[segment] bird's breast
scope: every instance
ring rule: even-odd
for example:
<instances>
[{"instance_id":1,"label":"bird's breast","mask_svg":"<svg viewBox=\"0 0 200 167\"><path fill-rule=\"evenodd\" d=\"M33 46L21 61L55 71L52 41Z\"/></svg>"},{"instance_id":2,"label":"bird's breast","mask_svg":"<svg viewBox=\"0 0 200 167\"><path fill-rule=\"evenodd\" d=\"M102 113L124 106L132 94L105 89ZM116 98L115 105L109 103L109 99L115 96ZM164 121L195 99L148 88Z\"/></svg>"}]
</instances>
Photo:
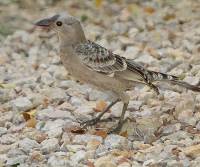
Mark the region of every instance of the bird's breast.
<instances>
[{"instance_id":1,"label":"bird's breast","mask_svg":"<svg viewBox=\"0 0 200 167\"><path fill-rule=\"evenodd\" d=\"M122 89L124 90L125 88L124 82L121 81L113 77L112 77L93 71L87 67L87 66L80 62L81 61L78 56L74 55L71 51L71 53L69 52L65 53L61 52L60 56L63 64L66 69L73 77L82 82L88 83L93 85L101 89L114 91L115 92Z\"/></svg>"}]
</instances>

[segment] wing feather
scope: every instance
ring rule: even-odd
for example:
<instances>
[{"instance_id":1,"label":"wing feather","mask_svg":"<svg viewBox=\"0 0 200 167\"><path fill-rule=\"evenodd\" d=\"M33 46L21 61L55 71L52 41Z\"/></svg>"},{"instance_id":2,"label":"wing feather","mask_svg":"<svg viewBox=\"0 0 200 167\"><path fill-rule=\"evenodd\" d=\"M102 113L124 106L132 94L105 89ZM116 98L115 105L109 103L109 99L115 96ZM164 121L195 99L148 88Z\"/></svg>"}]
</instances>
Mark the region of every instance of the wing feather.
<instances>
[{"instance_id":1,"label":"wing feather","mask_svg":"<svg viewBox=\"0 0 200 167\"><path fill-rule=\"evenodd\" d=\"M118 71L123 71L127 69L127 66L125 58L119 56L114 54L110 51L103 47L95 43L88 40L86 43L82 43L76 46L75 48L75 52L86 66L96 71L110 74L111 73Z\"/></svg>"}]
</instances>

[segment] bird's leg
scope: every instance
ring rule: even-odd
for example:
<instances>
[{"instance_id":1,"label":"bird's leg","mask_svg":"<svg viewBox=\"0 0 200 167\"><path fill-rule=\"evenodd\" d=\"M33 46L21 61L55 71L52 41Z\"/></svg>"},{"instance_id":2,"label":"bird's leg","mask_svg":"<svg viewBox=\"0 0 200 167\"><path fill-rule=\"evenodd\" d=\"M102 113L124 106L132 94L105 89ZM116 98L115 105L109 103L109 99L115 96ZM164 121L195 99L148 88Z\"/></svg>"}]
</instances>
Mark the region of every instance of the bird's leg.
<instances>
[{"instance_id":1,"label":"bird's leg","mask_svg":"<svg viewBox=\"0 0 200 167\"><path fill-rule=\"evenodd\" d=\"M103 115L108 111L109 111L110 108L118 102L121 100L118 99L112 102L105 108L103 112L102 112L96 117L92 119L81 123L81 124L83 127L84 128L88 126L91 126L97 124L100 120Z\"/></svg>"},{"instance_id":2,"label":"bird's leg","mask_svg":"<svg viewBox=\"0 0 200 167\"><path fill-rule=\"evenodd\" d=\"M109 133L116 133L120 132L121 129L124 123L125 121L126 123L126 119L124 119L124 118L128 105L129 102L125 102L123 106L122 112L119 120L117 126L109 131Z\"/></svg>"}]
</instances>

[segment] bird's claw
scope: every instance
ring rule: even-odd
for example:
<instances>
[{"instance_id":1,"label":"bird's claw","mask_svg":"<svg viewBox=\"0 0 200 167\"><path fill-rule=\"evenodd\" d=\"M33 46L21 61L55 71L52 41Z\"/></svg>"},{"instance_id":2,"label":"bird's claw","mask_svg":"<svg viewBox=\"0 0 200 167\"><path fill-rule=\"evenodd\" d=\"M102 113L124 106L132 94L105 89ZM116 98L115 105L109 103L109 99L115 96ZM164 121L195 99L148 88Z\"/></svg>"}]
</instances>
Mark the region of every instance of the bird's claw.
<instances>
[{"instance_id":1,"label":"bird's claw","mask_svg":"<svg viewBox=\"0 0 200 167\"><path fill-rule=\"evenodd\" d=\"M114 127L108 131L108 134L116 133L117 134L121 131L122 125L120 126L116 125L118 126Z\"/></svg>"},{"instance_id":2,"label":"bird's claw","mask_svg":"<svg viewBox=\"0 0 200 167\"><path fill-rule=\"evenodd\" d=\"M115 133L120 133L121 130L123 126L123 124L128 120L126 119L123 120L118 122L118 124L110 129L108 133L108 134Z\"/></svg>"},{"instance_id":3,"label":"bird's claw","mask_svg":"<svg viewBox=\"0 0 200 167\"><path fill-rule=\"evenodd\" d=\"M80 124L83 128L87 128L85 127L96 125L100 120L98 117L96 118L82 122Z\"/></svg>"}]
</instances>

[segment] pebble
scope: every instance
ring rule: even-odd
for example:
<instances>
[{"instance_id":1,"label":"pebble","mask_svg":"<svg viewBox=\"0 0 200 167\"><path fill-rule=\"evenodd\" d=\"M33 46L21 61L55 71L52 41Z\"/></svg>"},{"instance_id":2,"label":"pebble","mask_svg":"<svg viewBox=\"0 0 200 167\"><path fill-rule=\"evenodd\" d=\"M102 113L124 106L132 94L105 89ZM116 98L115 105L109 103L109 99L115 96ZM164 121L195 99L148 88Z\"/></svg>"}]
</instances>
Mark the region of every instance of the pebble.
<instances>
[{"instance_id":1,"label":"pebble","mask_svg":"<svg viewBox=\"0 0 200 167\"><path fill-rule=\"evenodd\" d=\"M45 72L41 74L41 78L40 79L43 84L51 86L49 85L51 85L55 82L54 78L52 76L49 72ZM48 93L51 94L49 92L45 92L46 94ZM51 97L50 95L49 97Z\"/></svg>"},{"instance_id":2,"label":"pebble","mask_svg":"<svg viewBox=\"0 0 200 167\"><path fill-rule=\"evenodd\" d=\"M1 136L0 140L0 144L7 144L7 145L17 142L15 141L19 141L18 140L15 135L11 134L3 134L5 135Z\"/></svg>"},{"instance_id":3,"label":"pebble","mask_svg":"<svg viewBox=\"0 0 200 167\"><path fill-rule=\"evenodd\" d=\"M83 145L76 145L66 144L65 146L68 151L72 152L76 152L82 150L86 149L85 148L85 146Z\"/></svg>"},{"instance_id":4,"label":"pebble","mask_svg":"<svg viewBox=\"0 0 200 167\"><path fill-rule=\"evenodd\" d=\"M158 62L156 61L158 60L149 55L146 54L144 55L139 56L137 59L135 59L136 62L141 63L148 64L146 63L150 64Z\"/></svg>"},{"instance_id":5,"label":"pebble","mask_svg":"<svg viewBox=\"0 0 200 167\"><path fill-rule=\"evenodd\" d=\"M30 158L32 162L39 162L44 160L45 158L45 156L39 151L32 151L30 154Z\"/></svg>"},{"instance_id":6,"label":"pebble","mask_svg":"<svg viewBox=\"0 0 200 167\"><path fill-rule=\"evenodd\" d=\"M90 141L95 140L100 142L101 144L103 142L103 138L99 136L87 134L83 134L85 135L76 135L73 140L73 143L80 144L88 143Z\"/></svg>"},{"instance_id":7,"label":"pebble","mask_svg":"<svg viewBox=\"0 0 200 167\"><path fill-rule=\"evenodd\" d=\"M43 153L47 154L48 153L53 152L57 150L59 150L59 143L57 138L50 138L52 139L47 139L43 141L42 141L41 145L41 149Z\"/></svg>"},{"instance_id":8,"label":"pebble","mask_svg":"<svg viewBox=\"0 0 200 167\"><path fill-rule=\"evenodd\" d=\"M196 127L199 131L200 129L200 121L196 124Z\"/></svg>"},{"instance_id":9,"label":"pebble","mask_svg":"<svg viewBox=\"0 0 200 167\"><path fill-rule=\"evenodd\" d=\"M62 127L57 127L59 128L55 128L48 131L47 132L49 138L60 138L63 132Z\"/></svg>"},{"instance_id":10,"label":"pebble","mask_svg":"<svg viewBox=\"0 0 200 167\"><path fill-rule=\"evenodd\" d=\"M99 158L95 161L94 166L97 167L117 167L117 165L113 162L113 158L110 156L104 156Z\"/></svg>"},{"instance_id":11,"label":"pebble","mask_svg":"<svg viewBox=\"0 0 200 167\"><path fill-rule=\"evenodd\" d=\"M18 97L18 98L12 101L11 102L14 110L21 111L19 112L25 111L31 108L32 107L32 103L31 102L28 98L24 97Z\"/></svg>"},{"instance_id":12,"label":"pebble","mask_svg":"<svg viewBox=\"0 0 200 167\"><path fill-rule=\"evenodd\" d=\"M28 138L25 138L19 142L19 147L23 149L25 152L29 152L33 149L35 148L39 148L40 146L36 141Z\"/></svg>"},{"instance_id":13,"label":"pebble","mask_svg":"<svg viewBox=\"0 0 200 167\"><path fill-rule=\"evenodd\" d=\"M43 95L49 98L53 101L67 101L69 97L66 95L65 91L61 90L63 89L57 88L49 88L47 89L43 89L41 92Z\"/></svg>"},{"instance_id":14,"label":"pebble","mask_svg":"<svg viewBox=\"0 0 200 167\"><path fill-rule=\"evenodd\" d=\"M124 137L118 135L112 134L110 135L108 135L105 139L104 144L107 148L112 149L114 149L119 148L117 149L123 148L127 148L128 150L129 144L128 140Z\"/></svg>"},{"instance_id":15,"label":"pebble","mask_svg":"<svg viewBox=\"0 0 200 167\"><path fill-rule=\"evenodd\" d=\"M42 120L53 119L68 119L73 120L74 118L70 112L69 111L56 109L51 108L47 108L37 112L37 115L38 119Z\"/></svg>"},{"instance_id":16,"label":"pebble","mask_svg":"<svg viewBox=\"0 0 200 167\"><path fill-rule=\"evenodd\" d=\"M168 134L173 133L180 130L181 128L181 124L179 123L175 123L177 124L171 124L164 127L162 131L163 134Z\"/></svg>"},{"instance_id":17,"label":"pebble","mask_svg":"<svg viewBox=\"0 0 200 167\"><path fill-rule=\"evenodd\" d=\"M135 59L136 58L138 53L139 53L139 48L137 47L136 47L131 46L127 47L125 52L124 52L123 56L130 59Z\"/></svg>"},{"instance_id":18,"label":"pebble","mask_svg":"<svg viewBox=\"0 0 200 167\"><path fill-rule=\"evenodd\" d=\"M85 103L78 107L74 112L75 114L80 115L78 114L85 115L89 114L94 113L94 108L96 107L96 103L94 102L90 102L86 103L85 105Z\"/></svg>"},{"instance_id":19,"label":"pebble","mask_svg":"<svg viewBox=\"0 0 200 167\"><path fill-rule=\"evenodd\" d=\"M193 158L196 158L200 156L200 144L195 145L189 146L185 148L182 150L185 155Z\"/></svg>"},{"instance_id":20,"label":"pebble","mask_svg":"<svg viewBox=\"0 0 200 167\"><path fill-rule=\"evenodd\" d=\"M7 159L6 166L14 166L15 165L24 163L28 158L28 156L26 155L20 155L15 157L9 158Z\"/></svg>"},{"instance_id":21,"label":"pebble","mask_svg":"<svg viewBox=\"0 0 200 167\"><path fill-rule=\"evenodd\" d=\"M1 127L0 128L0 137L5 134L7 133L7 128Z\"/></svg>"},{"instance_id":22,"label":"pebble","mask_svg":"<svg viewBox=\"0 0 200 167\"><path fill-rule=\"evenodd\" d=\"M51 156L48 160L47 164L49 165L47 166L54 167L56 166L61 167L67 167L65 166L70 167L75 167L72 165L74 165L71 161L65 158L65 156L58 156L55 155Z\"/></svg>"},{"instance_id":23,"label":"pebble","mask_svg":"<svg viewBox=\"0 0 200 167\"><path fill-rule=\"evenodd\" d=\"M79 151L78 151L74 154L71 156L71 159L73 162L78 164L78 163L86 158L86 152L82 150L81 150Z\"/></svg>"},{"instance_id":24,"label":"pebble","mask_svg":"<svg viewBox=\"0 0 200 167\"><path fill-rule=\"evenodd\" d=\"M47 121L42 125L41 130L44 131L55 130L55 132L57 128L61 128L68 122L63 121L65 120L59 119L54 120L56 121Z\"/></svg>"}]
</instances>

